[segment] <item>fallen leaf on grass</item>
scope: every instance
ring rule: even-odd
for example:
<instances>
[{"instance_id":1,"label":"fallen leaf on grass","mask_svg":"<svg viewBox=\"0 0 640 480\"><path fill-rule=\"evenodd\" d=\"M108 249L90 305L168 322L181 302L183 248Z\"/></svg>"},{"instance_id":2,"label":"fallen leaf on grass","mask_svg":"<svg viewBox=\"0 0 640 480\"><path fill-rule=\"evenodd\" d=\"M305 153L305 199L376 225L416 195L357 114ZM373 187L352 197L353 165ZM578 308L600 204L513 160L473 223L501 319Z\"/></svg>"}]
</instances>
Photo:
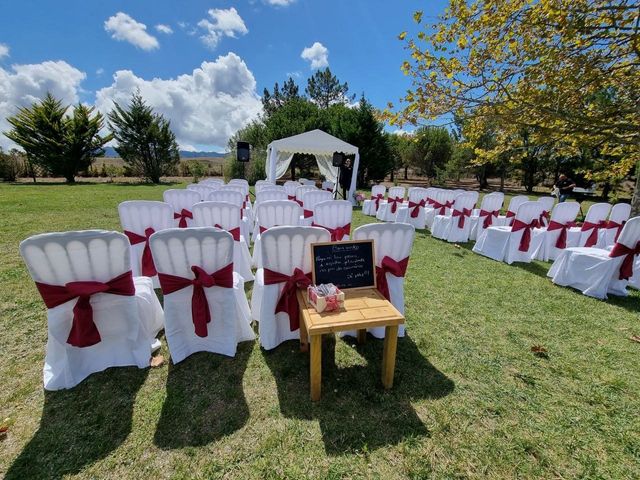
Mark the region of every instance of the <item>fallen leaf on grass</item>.
<instances>
[{"instance_id":1,"label":"fallen leaf on grass","mask_svg":"<svg viewBox=\"0 0 640 480\"><path fill-rule=\"evenodd\" d=\"M540 345L535 345L531 347L531 352L536 356L540 358L542 358L549 359L548 355L547 350L544 346Z\"/></svg>"},{"instance_id":2,"label":"fallen leaf on grass","mask_svg":"<svg viewBox=\"0 0 640 480\"><path fill-rule=\"evenodd\" d=\"M635 342L640 343L640 335L631 335L633 336L629 337L630 340Z\"/></svg>"},{"instance_id":3,"label":"fallen leaf on grass","mask_svg":"<svg viewBox=\"0 0 640 480\"><path fill-rule=\"evenodd\" d=\"M164 363L164 358L161 354L157 356L151 358L151 362L150 364L152 368L154 368L162 366Z\"/></svg>"}]
</instances>

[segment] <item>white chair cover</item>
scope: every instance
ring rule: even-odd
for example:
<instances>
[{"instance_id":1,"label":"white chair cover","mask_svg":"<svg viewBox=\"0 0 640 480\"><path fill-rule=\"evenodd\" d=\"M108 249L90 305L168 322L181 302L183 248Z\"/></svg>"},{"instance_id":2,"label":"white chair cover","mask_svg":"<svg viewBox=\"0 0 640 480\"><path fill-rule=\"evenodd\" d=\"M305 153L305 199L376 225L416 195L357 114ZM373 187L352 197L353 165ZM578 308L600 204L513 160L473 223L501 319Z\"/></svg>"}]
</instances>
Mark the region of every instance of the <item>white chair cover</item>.
<instances>
[{"instance_id":1,"label":"white chair cover","mask_svg":"<svg viewBox=\"0 0 640 480\"><path fill-rule=\"evenodd\" d=\"M249 236L253 225L252 221L247 214L246 209L242 209L243 205L245 205L245 198L242 192L232 186L231 190L225 186L210 194L206 201L223 202L227 202L242 208L241 229L241 233L246 239Z\"/></svg>"},{"instance_id":2,"label":"white chair cover","mask_svg":"<svg viewBox=\"0 0 640 480\"><path fill-rule=\"evenodd\" d=\"M286 193L287 191L288 199L291 200L296 200L296 194L297 188L301 186L299 182L290 180L285 182L283 186L284 186Z\"/></svg>"},{"instance_id":3,"label":"white chair cover","mask_svg":"<svg viewBox=\"0 0 640 480\"><path fill-rule=\"evenodd\" d=\"M326 181L326 180L322 182L321 186L322 190L333 192L335 187L335 183L330 181Z\"/></svg>"},{"instance_id":4,"label":"white chair cover","mask_svg":"<svg viewBox=\"0 0 640 480\"><path fill-rule=\"evenodd\" d=\"M473 241L477 240L478 236L485 230L485 216L491 216L491 222L490 227L492 225L494 220L498 217L504 201L504 194L501 192L493 192L483 197L480 209L474 209L474 212L470 220L471 225L469 239ZM481 214L482 211L487 212L491 212L489 215Z\"/></svg>"},{"instance_id":5,"label":"white chair cover","mask_svg":"<svg viewBox=\"0 0 640 480\"><path fill-rule=\"evenodd\" d=\"M514 214L518 211L519 206L525 202L529 201L528 197L524 195L519 195L511 198L509 205L507 209L507 213L510 212ZM513 216L505 215L499 215L493 222L493 226L510 226L513 221Z\"/></svg>"},{"instance_id":6,"label":"white chair cover","mask_svg":"<svg viewBox=\"0 0 640 480\"><path fill-rule=\"evenodd\" d=\"M211 320L207 325L207 335L203 337L196 335L192 315L192 297L194 288L190 286L171 293L164 293L165 323L165 334L172 359L174 364L178 363L195 352L206 351L234 357L238 342L253 340L255 336L251 328L248 307L242 278L234 273L233 288L215 286L203 289L208 304ZM187 279L195 279L191 266L198 266L210 274L220 270L232 262L234 241L229 233L213 228L192 228L187 230L170 229L154 234L151 239L151 246L159 273L176 276Z\"/></svg>"},{"instance_id":7,"label":"white chair cover","mask_svg":"<svg viewBox=\"0 0 640 480\"><path fill-rule=\"evenodd\" d=\"M611 205L608 203L597 203L592 205L587 212L582 227L574 227L568 230L568 234L569 244L571 247L594 246L597 244L597 234L599 233L600 229L605 227L605 223L611 209ZM587 244L593 232L593 229L589 229L587 224L599 225L596 231L595 241L592 246Z\"/></svg>"},{"instance_id":8,"label":"white chair cover","mask_svg":"<svg viewBox=\"0 0 640 480\"><path fill-rule=\"evenodd\" d=\"M631 212L631 205L626 203L616 203L611 209L608 220L607 225L604 229L600 229L598 233L598 241L596 246L600 248L605 248L611 246L615 243L616 238L625 222L629 219Z\"/></svg>"},{"instance_id":9,"label":"white chair cover","mask_svg":"<svg viewBox=\"0 0 640 480\"><path fill-rule=\"evenodd\" d=\"M409 223L417 229L424 229L426 225L425 214L425 209L427 205L427 200L430 194L429 189L420 187L414 187L409 189L408 196L408 202L398 207L397 222L404 223Z\"/></svg>"},{"instance_id":10,"label":"white chair cover","mask_svg":"<svg viewBox=\"0 0 640 480\"><path fill-rule=\"evenodd\" d=\"M581 291L585 295L601 299L606 299L608 294L623 296L628 294L626 288L629 281L619 279L620 269L625 257L610 257L610 250L606 249L583 247L572 247L564 250L558 257L549 270L548 276L552 278L553 283L563 286L569 286ZM636 217L627 221L618 239L618 243L634 249L640 240L640 217ZM637 256L634 267L638 264ZM635 270L635 275L639 274Z\"/></svg>"},{"instance_id":11,"label":"white chair cover","mask_svg":"<svg viewBox=\"0 0 640 480\"><path fill-rule=\"evenodd\" d=\"M428 229L431 230L435 216L439 214L444 215L451 215L451 207L453 206L456 196L460 193L455 190L438 189L435 193L435 200L437 203L425 209L425 224Z\"/></svg>"},{"instance_id":12,"label":"white chair cover","mask_svg":"<svg viewBox=\"0 0 640 480\"><path fill-rule=\"evenodd\" d=\"M412 225L403 223L393 224L370 224L359 227L353 233L353 240L374 240L376 266L380 266L383 259L387 256L396 261L402 261L410 256L416 231ZM389 289L390 301L399 312L404 315L405 311L404 296L404 277L397 277L387 272L386 277ZM384 338L385 332L385 327L375 327L367 330L376 338ZM399 325L398 336L402 338L405 334L405 325Z\"/></svg>"},{"instance_id":13,"label":"white chair cover","mask_svg":"<svg viewBox=\"0 0 640 480\"><path fill-rule=\"evenodd\" d=\"M326 242L330 241L330 235L325 229L314 227L273 227L263 233L261 238L262 258L264 267L257 270L251 300L251 314L253 319L259 321L259 334L261 346L268 350L273 349L286 340L299 339L299 328L291 332L288 313L282 312L275 314L276 306L284 285L283 283L268 285L264 285L264 268L287 275L292 275L297 267L305 273L310 273L312 262L310 247L311 243Z\"/></svg>"},{"instance_id":14,"label":"white chair cover","mask_svg":"<svg viewBox=\"0 0 640 480\"><path fill-rule=\"evenodd\" d=\"M218 188L224 185L224 181L219 179L208 178L203 180L202 180L198 183L200 184L210 186L214 188Z\"/></svg>"},{"instance_id":15,"label":"white chair cover","mask_svg":"<svg viewBox=\"0 0 640 480\"><path fill-rule=\"evenodd\" d=\"M295 190L295 201L301 206L303 206L303 199L304 195L308 192L317 190L315 186L305 185L298 185Z\"/></svg>"},{"instance_id":16,"label":"white chair cover","mask_svg":"<svg viewBox=\"0 0 640 480\"><path fill-rule=\"evenodd\" d=\"M405 193L405 187L397 186L389 188L387 199L387 201L381 202L376 213L376 218L381 221L385 221L392 222L396 221L398 209L404 201ZM394 213L393 206L390 200L396 202L396 209Z\"/></svg>"},{"instance_id":17,"label":"white chair cover","mask_svg":"<svg viewBox=\"0 0 640 480\"><path fill-rule=\"evenodd\" d=\"M315 207L318 203L334 199L332 194L333 193L317 189L305 192L302 196L303 202L303 214L300 218L300 225L305 226L310 226L313 222L313 214Z\"/></svg>"},{"instance_id":18,"label":"white chair cover","mask_svg":"<svg viewBox=\"0 0 640 480\"><path fill-rule=\"evenodd\" d=\"M174 217L181 214L183 210L191 213L193 205L203 200L199 192L193 190L179 189L168 189L163 192L163 200L172 207L174 211ZM184 217L187 227L191 226L192 222L192 218ZM174 218L174 226L178 228L181 218Z\"/></svg>"},{"instance_id":19,"label":"white chair cover","mask_svg":"<svg viewBox=\"0 0 640 480\"><path fill-rule=\"evenodd\" d=\"M386 186L382 185L374 185L371 190L371 199L364 200L363 205L362 214L370 216L375 216L377 212L376 203L374 199L379 195L383 196L379 199L379 204L382 204L384 201L384 197L386 193Z\"/></svg>"},{"instance_id":20,"label":"white chair cover","mask_svg":"<svg viewBox=\"0 0 640 480\"><path fill-rule=\"evenodd\" d=\"M126 201L119 204L118 209L121 225L125 233L130 232L141 237L146 237L147 241L133 244L131 244L131 263L134 276L143 276L142 269L142 259L145 248L148 243L148 236L146 233L149 228L153 229L152 233L174 227L173 209L169 204L157 201L149 201L141 200L139 201ZM154 288L159 288L157 275L151 276Z\"/></svg>"},{"instance_id":21,"label":"white chair cover","mask_svg":"<svg viewBox=\"0 0 640 480\"><path fill-rule=\"evenodd\" d=\"M251 270L251 257L249 252L248 243L242 234L240 212L240 207L228 202L208 201L210 202L202 202L194 206L193 214L194 218L194 226L199 227L212 227L221 229L231 233L237 228L240 234L233 246L233 255L234 271L241 275L245 281L253 281L253 274Z\"/></svg>"},{"instance_id":22,"label":"white chair cover","mask_svg":"<svg viewBox=\"0 0 640 480\"><path fill-rule=\"evenodd\" d=\"M238 184L241 185L245 186L248 190L249 186L249 182L245 179L230 179L228 183L230 185Z\"/></svg>"},{"instance_id":23,"label":"white chair cover","mask_svg":"<svg viewBox=\"0 0 640 480\"><path fill-rule=\"evenodd\" d=\"M254 223L252 235L252 239L255 241L256 236L259 234L259 223L258 213L259 211L258 206L262 203L266 201L281 200L287 200L288 198L286 191L283 189L262 189L261 192L257 194L254 206Z\"/></svg>"},{"instance_id":24,"label":"white chair cover","mask_svg":"<svg viewBox=\"0 0 640 480\"><path fill-rule=\"evenodd\" d=\"M300 183L303 185L308 186L316 186L316 182L314 180L306 179L300 179Z\"/></svg>"},{"instance_id":25,"label":"white chair cover","mask_svg":"<svg viewBox=\"0 0 640 480\"><path fill-rule=\"evenodd\" d=\"M221 187L206 184L190 184L186 186L187 190L192 190L198 192L203 200L207 198L210 193Z\"/></svg>"},{"instance_id":26,"label":"white chair cover","mask_svg":"<svg viewBox=\"0 0 640 480\"><path fill-rule=\"evenodd\" d=\"M451 215L436 215L432 227L432 236L453 243L464 243L468 241L471 228L471 223L470 218L477 201L477 192L466 192L458 195L455 200Z\"/></svg>"},{"instance_id":27,"label":"white chair cover","mask_svg":"<svg viewBox=\"0 0 640 480\"><path fill-rule=\"evenodd\" d=\"M542 224L539 226L544 227L548 226L549 221L548 219L554 207L556 198L552 196L545 196L538 198L538 202L540 202L543 206L543 210L541 218Z\"/></svg>"},{"instance_id":28,"label":"white chair cover","mask_svg":"<svg viewBox=\"0 0 640 480\"><path fill-rule=\"evenodd\" d=\"M265 187L270 186L277 186L273 183L265 180L259 180L255 182L255 187L254 187L256 195Z\"/></svg>"},{"instance_id":29,"label":"white chair cover","mask_svg":"<svg viewBox=\"0 0 640 480\"><path fill-rule=\"evenodd\" d=\"M327 229L330 232L332 241L344 241L349 240L351 228L353 207L350 201L344 200L329 200L315 204L313 225Z\"/></svg>"},{"instance_id":30,"label":"white chair cover","mask_svg":"<svg viewBox=\"0 0 640 480\"><path fill-rule=\"evenodd\" d=\"M557 246L559 238L563 229L558 229L548 230L548 227L534 229L533 235L543 237L539 243L539 247L534 256L535 259L544 261L555 260L560 253L564 250ZM561 225L566 225L574 222L579 212L580 205L576 202L561 202L554 207L551 213L550 221L557 223ZM569 246L568 239L567 246Z\"/></svg>"},{"instance_id":31,"label":"white chair cover","mask_svg":"<svg viewBox=\"0 0 640 480\"><path fill-rule=\"evenodd\" d=\"M47 310L48 336L43 374L45 390L56 390L74 387L91 374L112 367L133 365L143 368L149 366L152 345L155 341L155 336L164 324L163 312L152 285L151 279L147 277L134 277L135 296L127 296L105 293L97 293L90 296L94 322L100 335L100 342L89 347L75 347L67 343L73 320L73 310L78 302L76 298ZM125 235L116 232L94 230L43 234L30 237L20 243L20 252L34 281L49 285L63 286L71 282L108 282L131 269L129 241Z\"/></svg>"},{"instance_id":32,"label":"white chair cover","mask_svg":"<svg viewBox=\"0 0 640 480\"><path fill-rule=\"evenodd\" d=\"M277 226L298 226L300 217L302 214L302 209L296 202L288 200L274 200L270 201L265 201L258 204L256 213L258 218L255 230L253 256L252 260L255 267L262 268L262 250L260 246L261 235L260 230L271 228Z\"/></svg>"},{"instance_id":33,"label":"white chair cover","mask_svg":"<svg viewBox=\"0 0 640 480\"><path fill-rule=\"evenodd\" d=\"M509 264L516 262L524 262L528 263L532 261L533 255L537 250L542 240L542 236L535 236L531 233L531 239L528 250L524 251L519 250L521 240L526 229L519 230L514 232L511 226L491 226L482 233L474 246L473 251L498 261L503 261ZM542 205L538 202L524 202L518 208L514 221L518 220L527 224L537 221L542 211Z\"/></svg>"}]
</instances>

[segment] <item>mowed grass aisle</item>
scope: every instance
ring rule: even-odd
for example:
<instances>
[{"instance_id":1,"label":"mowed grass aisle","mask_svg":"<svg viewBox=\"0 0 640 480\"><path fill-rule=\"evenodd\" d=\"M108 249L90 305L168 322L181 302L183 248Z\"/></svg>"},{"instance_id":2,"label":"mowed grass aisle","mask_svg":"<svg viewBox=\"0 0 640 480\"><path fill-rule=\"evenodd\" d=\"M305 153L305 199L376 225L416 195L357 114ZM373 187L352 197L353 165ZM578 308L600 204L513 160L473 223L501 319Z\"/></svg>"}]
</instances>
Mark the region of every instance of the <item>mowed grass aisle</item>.
<instances>
[{"instance_id":1,"label":"mowed grass aisle","mask_svg":"<svg viewBox=\"0 0 640 480\"><path fill-rule=\"evenodd\" d=\"M640 293L603 302L551 284L546 275L548 263L507 266L473 254L470 245L456 246L433 239L427 233L418 231L406 282L408 337L399 341L395 387L385 393L378 380L383 342L369 338L363 347L348 341L324 339L323 400L313 405L308 398L308 358L293 341L267 353L256 343L243 343L234 359L201 352L175 367L168 362L155 369L118 368L94 375L71 391L43 392L42 369L46 339L45 308L18 254L18 242L34 233L93 228L120 229L116 205L127 199L160 199L166 186L75 185L0 185L0 418L10 417L9 435L0 440L0 475L9 478L59 478L67 475L82 478L419 478L431 477L640 478L640 345L628 339L639 332ZM548 356L535 356L530 347L544 346ZM355 212L355 227L371 220ZM161 353L168 358L165 342Z\"/></svg>"}]
</instances>

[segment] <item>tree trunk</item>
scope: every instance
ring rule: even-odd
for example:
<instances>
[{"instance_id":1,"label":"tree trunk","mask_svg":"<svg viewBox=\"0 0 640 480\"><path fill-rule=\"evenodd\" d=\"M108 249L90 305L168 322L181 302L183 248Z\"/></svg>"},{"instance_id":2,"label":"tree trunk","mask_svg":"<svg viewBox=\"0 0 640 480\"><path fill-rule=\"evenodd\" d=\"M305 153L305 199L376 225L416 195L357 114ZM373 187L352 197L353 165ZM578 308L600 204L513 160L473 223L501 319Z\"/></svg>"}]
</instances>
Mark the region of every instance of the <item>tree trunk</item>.
<instances>
[{"instance_id":1,"label":"tree trunk","mask_svg":"<svg viewBox=\"0 0 640 480\"><path fill-rule=\"evenodd\" d=\"M395 173L393 169L392 169L390 173L390 181L393 182L394 182L394 173Z\"/></svg>"},{"instance_id":2,"label":"tree trunk","mask_svg":"<svg viewBox=\"0 0 640 480\"><path fill-rule=\"evenodd\" d=\"M640 162L637 163L636 170L636 183L634 191L631 202L631 217L640 216Z\"/></svg>"},{"instance_id":3,"label":"tree trunk","mask_svg":"<svg viewBox=\"0 0 640 480\"><path fill-rule=\"evenodd\" d=\"M404 171L404 179L407 180L408 178L408 166L405 166Z\"/></svg>"},{"instance_id":4,"label":"tree trunk","mask_svg":"<svg viewBox=\"0 0 640 480\"><path fill-rule=\"evenodd\" d=\"M603 200L608 201L609 195L611 191L611 185L609 182L605 182L603 186L602 197Z\"/></svg>"},{"instance_id":5,"label":"tree trunk","mask_svg":"<svg viewBox=\"0 0 640 480\"><path fill-rule=\"evenodd\" d=\"M500 181L500 185L499 190L500 192L504 192L505 179L506 173L506 169L503 167L501 170Z\"/></svg>"}]
</instances>

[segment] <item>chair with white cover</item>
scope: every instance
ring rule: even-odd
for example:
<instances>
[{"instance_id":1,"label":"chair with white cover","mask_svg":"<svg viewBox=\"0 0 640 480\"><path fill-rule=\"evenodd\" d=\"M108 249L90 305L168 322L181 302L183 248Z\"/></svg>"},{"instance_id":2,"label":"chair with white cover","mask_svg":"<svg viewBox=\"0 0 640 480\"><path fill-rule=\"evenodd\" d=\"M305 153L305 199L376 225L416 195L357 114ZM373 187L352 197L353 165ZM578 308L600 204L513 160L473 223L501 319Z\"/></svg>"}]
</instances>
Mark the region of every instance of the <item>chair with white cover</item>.
<instances>
[{"instance_id":1,"label":"chair with white cover","mask_svg":"<svg viewBox=\"0 0 640 480\"><path fill-rule=\"evenodd\" d=\"M371 190L371 195L370 199L366 199L363 203L362 214L370 216L375 216L379 207L384 201L384 197L386 193L386 186L382 185L374 185Z\"/></svg>"},{"instance_id":2,"label":"chair with white cover","mask_svg":"<svg viewBox=\"0 0 640 480\"><path fill-rule=\"evenodd\" d=\"M373 240L375 249L376 277L377 288L393 305L403 316L405 311L404 288L405 277L416 231L412 225L404 223L394 223L392 224L368 224L355 229L352 236L354 240ZM376 338L384 338L385 332L385 327L375 327L367 330ZM399 326L398 336L402 338L405 334L405 324Z\"/></svg>"},{"instance_id":3,"label":"chair with white cover","mask_svg":"<svg viewBox=\"0 0 640 480\"><path fill-rule=\"evenodd\" d=\"M626 287L634 275L634 268L638 263L638 258L640 254L640 216L628 220L622 230L616 242L611 250L592 247L571 247L566 249L560 254L551 267L548 273L554 284L571 287L580 291L585 295L601 299L606 299L608 294L623 296L628 295Z\"/></svg>"},{"instance_id":4,"label":"chair with white cover","mask_svg":"<svg viewBox=\"0 0 640 480\"><path fill-rule=\"evenodd\" d=\"M249 185L247 181L242 179L232 179L227 185L223 187L229 189L234 189L241 192L244 196L244 200L243 209L248 215L252 220L253 215L252 208L252 204L250 200L250 189Z\"/></svg>"},{"instance_id":5,"label":"chair with white cover","mask_svg":"<svg viewBox=\"0 0 640 480\"><path fill-rule=\"evenodd\" d=\"M335 183L330 181L324 180L321 185L321 189L326 191L333 192L335 187Z\"/></svg>"},{"instance_id":6,"label":"chair with white cover","mask_svg":"<svg viewBox=\"0 0 640 480\"><path fill-rule=\"evenodd\" d=\"M246 186L248 189L249 185L249 182L245 179L230 179L228 183L229 185L238 184Z\"/></svg>"},{"instance_id":7,"label":"chair with white cover","mask_svg":"<svg viewBox=\"0 0 640 480\"><path fill-rule=\"evenodd\" d=\"M436 215L451 215L451 208L453 207L456 197L459 193L455 190L439 189L441 190L436 191L434 201L431 205L425 209L425 225L430 231L431 229Z\"/></svg>"},{"instance_id":8,"label":"chair with white cover","mask_svg":"<svg viewBox=\"0 0 640 480\"><path fill-rule=\"evenodd\" d=\"M540 234L543 238L535 255L535 259L546 261L555 260L560 253L568 246L567 239L569 229L575 226L575 220L579 212L580 204L576 202L561 202L554 207L551 213L551 218L547 227L539 228L534 229L533 234L534 238Z\"/></svg>"},{"instance_id":9,"label":"chair with white cover","mask_svg":"<svg viewBox=\"0 0 640 480\"><path fill-rule=\"evenodd\" d=\"M376 218L381 221L393 222L396 221L398 209L404 201L405 193L405 187L397 186L389 187L387 200L380 203L379 207L376 213Z\"/></svg>"},{"instance_id":10,"label":"chair with white cover","mask_svg":"<svg viewBox=\"0 0 640 480\"><path fill-rule=\"evenodd\" d=\"M254 244L252 262L256 268L262 268L262 251L260 244L261 234L268 229L277 226L299 226L300 217L302 214L302 209L296 202L289 200L270 200L259 203L256 208L256 213L258 220L256 224L256 230L254 230Z\"/></svg>"},{"instance_id":11,"label":"chair with white cover","mask_svg":"<svg viewBox=\"0 0 640 480\"><path fill-rule=\"evenodd\" d=\"M604 248L611 246L616 242L626 222L629 218L631 213L631 205L626 203L618 203L612 206L607 223L607 224L604 228L599 229L597 247Z\"/></svg>"},{"instance_id":12,"label":"chair with white cover","mask_svg":"<svg viewBox=\"0 0 640 480\"><path fill-rule=\"evenodd\" d=\"M241 232L241 211L237 204L233 204L228 202L209 201L199 203L193 207L194 226L199 227L212 227L224 230L230 233L234 241L233 250L233 257L234 271L241 275L245 281L253 281L253 274L251 270L251 258L246 238Z\"/></svg>"},{"instance_id":13,"label":"chair with white cover","mask_svg":"<svg viewBox=\"0 0 640 480\"><path fill-rule=\"evenodd\" d=\"M251 300L251 314L253 319L259 321L259 334L261 346L268 350L275 348L281 343L288 340L299 339L300 318L296 295L298 288L306 288L311 282L312 259L310 245L314 243L330 241L330 233L324 229L316 227L273 227L262 233L261 243L263 267L257 270Z\"/></svg>"},{"instance_id":14,"label":"chair with white cover","mask_svg":"<svg viewBox=\"0 0 640 480\"><path fill-rule=\"evenodd\" d=\"M338 241L349 240L351 231L352 215L353 208L351 202L344 200L329 200L318 203L315 206L312 226L325 228L331 234L331 241Z\"/></svg>"},{"instance_id":15,"label":"chair with white cover","mask_svg":"<svg viewBox=\"0 0 640 480\"><path fill-rule=\"evenodd\" d=\"M291 180L285 182L283 186L284 186L286 192L289 200L296 201L297 199L296 194L297 188L301 186L299 182Z\"/></svg>"},{"instance_id":16,"label":"chair with white cover","mask_svg":"<svg viewBox=\"0 0 640 480\"><path fill-rule=\"evenodd\" d=\"M318 190L315 186L305 185L299 185L295 190L295 200L302 208L303 206L303 198L306 193L311 191L315 191Z\"/></svg>"},{"instance_id":17,"label":"chair with white cover","mask_svg":"<svg viewBox=\"0 0 640 480\"><path fill-rule=\"evenodd\" d=\"M282 185L278 185L270 184L268 185L264 185L260 188L260 192L271 191L281 191L286 193L287 192L284 186ZM256 196L258 192L256 192Z\"/></svg>"},{"instance_id":18,"label":"chair with white cover","mask_svg":"<svg viewBox=\"0 0 640 480\"><path fill-rule=\"evenodd\" d=\"M210 193L218 189L220 187L215 187L210 185L196 184L190 184L186 186L187 190L192 190L198 192L200 195L201 199L206 199Z\"/></svg>"},{"instance_id":19,"label":"chair with white cover","mask_svg":"<svg viewBox=\"0 0 640 480\"><path fill-rule=\"evenodd\" d=\"M300 219L300 225L305 226L309 226L312 224L315 207L318 203L334 199L332 193L318 189L313 189L315 190L308 191L302 195L303 203L303 214Z\"/></svg>"},{"instance_id":20,"label":"chair with white cover","mask_svg":"<svg viewBox=\"0 0 640 480\"><path fill-rule=\"evenodd\" d=\"M149 238L155 232L174 227L173 208L167 203L156 201L137 200L121 202L118 206L118 210L123 233L128 237L131 247L131 259L133 275L151 277L154 288L159 288L157 274L149 246Z\"/></svg>"},{"instance_id":21,"label":"chair with white cover","mask_svg":"<svg viewBox=\"0 0 640 480\"><path fill-rule=\"evenodd\" d=\"M469 239L473 241L477 240L478 236L487 228L493 224L493 220L499 216L504 200L504 194L501 192L493 192L483 197L480 209L474 209L474 212L469 220L471 225Z\"/></svg>"},{"instance_id":22,"label":"chair with white cover","mask_svg":"<svg viewBox=\"0 0 640 480\"><path fill-rule=\"evenodd\" d=\"M529 201L528 197L524 195L518 195L511 198L505 215L500 215L493 220L493 226L510 226L512 223L519 206L525 202Z\"/></svg>"},{"instance_id":23,"label":"chair with white cover","mask_svg":"<svg viewBox=\"0 0 640 480\"><path fill-rule=\"evenodd\" d=\"M316 186L316 182L314 180L306 179L300 179L300 183L303 185L308 186Z\"/></svg>"},{"instance_id":24,"label":"chair with white cover","mask_svg":"<svg viewBox=\"0 0 640 480\"><path fill-rule=\"evenodd\" d=\"M555 197L551 196L545 196L538 198L537 202L540 202L543 206L543 210L540 217L539 221L540 227L544 227L548 226L550 220L550 216L555 204Z\"/></svg>"},{"instance_id":25,"label":"chair with white cover","mask_svg":"<svg viewBox=\"0 0 640 480\"><path fill-rule=\"evenodd\" d=\"M181 228L186 228L192 225L192 207L203 199L200 194L200 193L193 190L179 189L168 189L163 192L163 200L173 208L174 212L174 226Z\"/></svg>"},{"instance_id":26,"label":"chair with white cover","mask_svg":"<svg viewBox=\"0 0 640 480\"><path fill-rule=\"evenodd\" d=\"M56 390L74 387L91 374L111 367L135 365L140 368L148 367L156 334L164 325L164 315L149 277L133 277L131 270L129 241L123 233L99 230L38 234L20 242L20 252L47 308L48 336L43 374L45 390Z\"/></svg>"},{"instance_id":27,"label":"chair with white cover","mask_svg":"<svg viewBox=\"0 0 640 480\"><path fill-rule=\"evenodd\" d=\"M256 195L265 187L268 186L274 186L276 185L272 182L265 180L257 180L254 187Z\"/></svg>"},{"instance_id":28,"label":"chair with white cover","mask_svg":"<svg viewBox=\"0 0 640 480\"><path fill-rule=\"evenodd\" d=\"M607 228L607 218L612 206L608 203L597 203L590 206L585 217L584 221L580 227L573 227L569 229L568 236L569 247L593 247L597 245L599 230Z\"/></svg>"},{"instance_id":29,"label":"chair with white cover","mask_svg":"<svg viewBox=\"0 0 640 480\"><path fill-rule=\"evenodd\" d=\"M225 184L223 180L211 178L207 178L198 182L199 184L206 185L210 186L214 188L218 188L224 185Z\"/></svg>"},{"instance_id":30,"label":"chair with white cover","mask_svg":"<svg viewBox=\"0 0 640 480\"><path fill-rule=\"evenodd\" d=\"M523 202L518 208L512 226L492 226L486 229L479 237L473 249L474 252L498 261L503 261L509 264L516 262L530 263L542 240L542 236L533 236L532 231L538 224L540 215L543 207L539 202Z\"/></svg>"},{"instance_id":31,"label":"chair with white cover","mask_svg":"<svg viewBox=\"0 0 640 480\"><path fill-rule=\"evenodd\" d=\"M464 243L468 241L471 228L470 218L477 201L477 192L465 192L457 195L450 215L436 215L434 219L431 231L433 237L445 240L452 243Z\"/></svg>"},{"instance_id":32,"label":"chair with white cover","mask_svg":"<svg viewBox=\"0 0 640 480\"><path fill-rule=\"evenodd\" d=\"M231 189L225 187L221 188L214 192L210 193L208 198L204 200L218 202L227 202L237 206L241 209L241 235L248 239L251 232L253 224L247 216L243 207L245 206L245 199L242 192L232 187Z\"/></svg>"},{"instance_id":33,"label":"chair with white cover","mask_svg":"<svg viewBox=\"0 0 640 480\"><path fill-rule=\"evenodd\" d=\"M259 217L258 219L259 212L258 208L260 204L266 201L281 200L287 200L288 198L286 191L278 189L279 190L273 190L270 189L266 190L261 190L256 196L254 207L254 225L253 229L252 238L255 239L258 233Z\"/></svg>"},{"instance_id":34,"label":"chair with white cover","mask_svg":"<svg viewBox=\"0 0 640 480\"><path fill-rule=\"evenodd\" d=\"M256 339L250 325L248 303L245 297L243 279L233 272L233 239L229 233L215 228L192 228L187 230L170 229L154 234L151 239L151 246L156 262L164 297L165 319L165 334L173 363L177 364L195 352L204 351L235 357L237 343Z\"/></svg>"},{"instance_id":35,"label":"chair with white cover","mask_svg":"<svg viewBox=\"0 0 640 480\"><path fill-rule=\"evenodd\" d=\"M408 203L399 207L397 217L397 222L404 223L409 223L417 229L424 229L426 225L425 222L425 207L426 209L429 194L429 190L427 188L417 187L409 188L408 197Z\"/></svg>"}]
</instances>

